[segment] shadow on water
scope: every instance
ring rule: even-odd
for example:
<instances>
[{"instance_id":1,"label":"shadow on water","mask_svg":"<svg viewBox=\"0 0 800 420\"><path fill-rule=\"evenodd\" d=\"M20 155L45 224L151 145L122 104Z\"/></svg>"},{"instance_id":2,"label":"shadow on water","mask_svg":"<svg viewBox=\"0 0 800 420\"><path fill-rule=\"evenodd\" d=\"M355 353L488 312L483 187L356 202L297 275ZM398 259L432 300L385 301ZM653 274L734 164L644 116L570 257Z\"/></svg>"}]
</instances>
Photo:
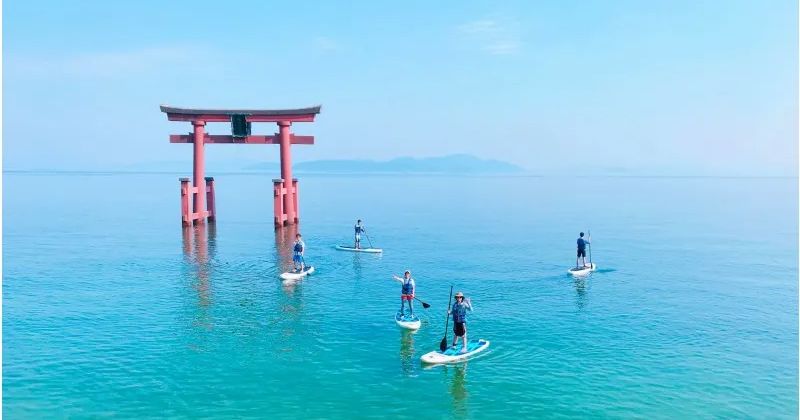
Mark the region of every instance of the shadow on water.
<instances>
[{"instance_id":1,"label":"shadow on water","mask_svg":"<svg viewBox=\"0 0 800 420\"><path fill-rule=\"evenodd\" d=\"M182 228L182 243L184 259L191 272L186 274L197 296L196 310L191 325L201 331L209 331L213 329L213 321L211 313L211 307L213 303L211 284L212 261L216 254L216 226L212 223L192 226Z\"/></svg>"}]
</instances>

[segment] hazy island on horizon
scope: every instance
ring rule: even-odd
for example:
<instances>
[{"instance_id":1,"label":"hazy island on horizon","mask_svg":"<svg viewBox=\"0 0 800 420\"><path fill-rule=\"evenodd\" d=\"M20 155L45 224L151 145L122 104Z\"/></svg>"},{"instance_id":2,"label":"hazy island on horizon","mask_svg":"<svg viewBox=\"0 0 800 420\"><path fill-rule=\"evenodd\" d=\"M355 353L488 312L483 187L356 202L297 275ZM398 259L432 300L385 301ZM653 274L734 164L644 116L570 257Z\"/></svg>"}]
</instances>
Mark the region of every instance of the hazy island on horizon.
<instances>
[{"instance_id":1,"label":"hazy island on horizon","mask_svg":"<svg viewBox=\"0 0 800 420\"><path fill-rule=\"evenodd\" d=\"M444 174L517 174L527 172L524 168L504 161L480 158L466 153L434 157L400 157L382 161L369 159L329 159L295 162L292 166L295 174L331 173L350 174L362 174L379 173L384 174L421 173ZM206 160L206 168L211 171L234 173L268 172L277 174L280 170L280 163L275 161L235 160L216 160L212 157ZM142 162L127 165L89 169L85 168L81 171L134 172L185 172L192 167L191 157L185 160L157 161ZM4 171L73 171L73 168L8 168Z\"/></svg>"},{"instance_id":2,"label":"hazy island on horizon","mask_svg":"<svg viewBox=\"0 0 800 420\"><path fill-rule=\"evenodd\" d=\"M294 171L298 173L434 173L473 174L477 173L488 174L504 174L525 172L523 168L507 162L490 159L482 159L472 155L464 154L455 154L446 156L421 158L409 157L400 157L384 161L365 159L331 159L300 162L293 165ZM242 169L250 171L271 171L279 168L279 164L275 162L266 162L249 165Z\"/></svg>"}]
</instances>

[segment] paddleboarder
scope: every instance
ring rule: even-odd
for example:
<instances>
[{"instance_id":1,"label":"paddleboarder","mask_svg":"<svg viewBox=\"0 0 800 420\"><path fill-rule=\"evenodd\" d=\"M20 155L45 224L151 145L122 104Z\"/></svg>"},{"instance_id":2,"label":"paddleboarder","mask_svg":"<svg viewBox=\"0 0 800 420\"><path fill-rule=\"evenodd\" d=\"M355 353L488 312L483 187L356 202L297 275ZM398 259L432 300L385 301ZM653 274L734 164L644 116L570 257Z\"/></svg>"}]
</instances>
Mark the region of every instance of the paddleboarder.
<instances>
[{"instance_id":1,"label":"paddleboarder","mask_svg":"<svg viewBox=\"0 0 800 420\"><path fill-rule=\"evenodd\" d=\"M405 270L403 279L393 274L393 278L398 281L402 284L401 295L401 304L400 315L404 314L405 301L408 301L409 311L409 315L413 317L413 301L415 294L416 289L415 284L415 280L411 276L410 270Z\"/></svg>"},{"instance_id":2,"label":"paddleboarder","mask_svg":"<svg viewBox=\"0 0 800 420\"><path fill-rule=\"evenodd\" d=\"M582 266L587 267L585 259L586 255L586 245L590 243L590 238L584 240L584 233L580 231L577 241L577 249L576 268L580 267L579 266L579 261L582 261Z\"/></svg>"},{"instance_id":3,"label":"paddleboarder","mask_svg":"<svg viewBox=\"0 0 800 420\"><path fill-rule=\"evenodd\" d=\"M293 246L293 256L294 272L302 272L305 268L304 261L305 243L303 242L301 234L297 232L296 239Z\"/></svg>"},{"instance_id":4,"label":"paddleboarder","mask_svg":"<svg viewBox=\"0 0 800 420\"><path fill-rule=\"evenodd\" d=\"M362 220L358 219L356 225L354 226L355 234L355 247L356 249L360 249L361 234L366 232L365 228L362 224Z\"/></svg>"},{"instance_id":5,"label":"paddleboarder","mask_svg":"<svg viewBox=\"0 0 800 420\"><path fill-rule=\"evenodd\" d=\"M459 338L461 338L463 342L463 348L461 353L466 353L468 349L466 318L466 312L473 310L471 303L471 299L464 297L463 293L459 291L454 296L456 300L453 304L452 308L448 310L448 314L452 314L454 326L453 327L454 336L452 348L455 349Z\"/></svg>"}]
</instances>

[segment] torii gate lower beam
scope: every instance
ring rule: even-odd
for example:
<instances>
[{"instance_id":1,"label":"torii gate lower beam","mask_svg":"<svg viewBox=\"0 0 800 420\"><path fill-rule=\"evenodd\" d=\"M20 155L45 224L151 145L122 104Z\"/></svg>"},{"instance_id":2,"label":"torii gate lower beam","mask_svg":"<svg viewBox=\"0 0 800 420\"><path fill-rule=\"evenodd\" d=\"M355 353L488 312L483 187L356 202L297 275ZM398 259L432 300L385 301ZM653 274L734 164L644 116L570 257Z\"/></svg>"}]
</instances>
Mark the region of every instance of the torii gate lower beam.
<instances>
[{"instance_id":1,"label":"torii gate lower beam","mask_svg":"<svg viewBox=\"0 0 800 420\"><path fill-rule=\"evenodd\" d=\"M161 111L167 114L169 121L184 121L191 122L193 126L193 133L185 135L170 135L170 143L193 143L194 169L193 185L190 186L188 178L181 178L181 196L182 222L184 226L216 220L214 181L212 177L204 178L204 144L280 144L281 178L273 180L274 210L274 223L276 227L294 224L299 221L299 201L297 195L297 180L292 177L291 166L291 144L314 144L314 136L297 136L289 132L292 122L313 122L321 107L317 106L303 109L267 110L237 109L233 110L176 108L161 105ZM250 126L252 122L276 122L280 131L271 136L250 134ZM205 133L206 122L231 122L234 133L230 136L224 135L210 135Z\"/></svg>"}]
</instances>

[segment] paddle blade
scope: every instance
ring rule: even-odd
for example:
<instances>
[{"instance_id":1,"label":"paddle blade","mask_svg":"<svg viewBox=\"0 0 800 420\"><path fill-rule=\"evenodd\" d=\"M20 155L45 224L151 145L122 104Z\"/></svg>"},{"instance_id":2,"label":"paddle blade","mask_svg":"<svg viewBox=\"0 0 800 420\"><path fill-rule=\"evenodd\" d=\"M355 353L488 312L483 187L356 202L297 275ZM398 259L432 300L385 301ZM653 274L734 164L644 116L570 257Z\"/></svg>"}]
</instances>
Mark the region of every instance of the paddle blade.
<instances>
[{"instance_id":1,"label":"paddle blade","mask_svg":"<svg viewBox=\"0 0 800 420\"><path fill-rule=\"evenodd\" d=\"M431 305L427 303L423 302L422 303L423 308L427 309L430 308Z\"/></svg>"},{"instance_id":2,"label":"paddle blade","mask_svg":"<svg viewBox=\"0 0 800 420\"><path fill-rule=\"evenodd\" d=\"M443 353L447 348L447 338L445 337L441 340L440 345L440 349Z\"/></svg>"}]
</instances>

